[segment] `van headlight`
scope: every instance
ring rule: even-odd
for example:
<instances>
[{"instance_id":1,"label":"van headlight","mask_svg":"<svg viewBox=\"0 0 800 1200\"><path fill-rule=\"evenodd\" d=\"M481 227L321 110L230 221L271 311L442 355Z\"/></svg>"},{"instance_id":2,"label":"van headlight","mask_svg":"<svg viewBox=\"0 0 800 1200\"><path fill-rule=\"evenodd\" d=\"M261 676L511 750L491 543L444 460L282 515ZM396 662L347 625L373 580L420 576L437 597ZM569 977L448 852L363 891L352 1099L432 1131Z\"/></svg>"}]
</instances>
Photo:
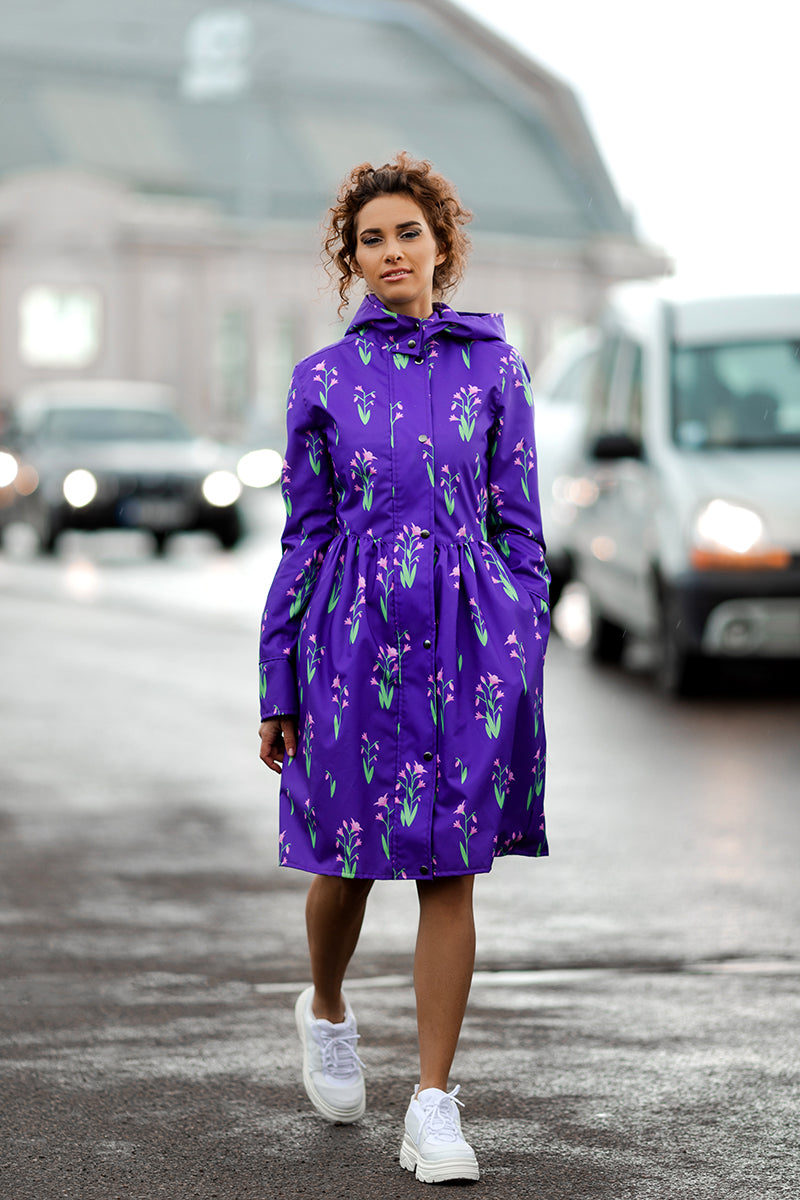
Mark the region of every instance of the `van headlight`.
<instances>
[{"instance_id":1,"label":"van headlight","mask_svg":"<svg viewBox=\"0 0 800 1200\"><path fill-rule=\"evenodd\" d=\"M231 505L239 499L242 491L242 486L236 475L226 470L218 470L209 474L204 480L202 486L202 493L207 502L215 507L226 507Z\"/></svg>"},{"instance_id":2,"label":"van headlight","mask_svg":"<svg viewBox=\"0 0 800 1200\"><path fill-rule=\"evenodd\" d=\"M77 469L72 471L65 477L62 487L64 497L73 508L83 508L90 504L97 495L98 485L95 476L89 471L85 469Z\"/></svg>"},{"instance_id":3,"label":"van headlight","mask_svg":"<svg viewBox=\"0 0 800 1200\"><path fill-rule=\"evenodd\" d=\"M785 549L768 545L764 522L758 513L748 507L732 503L721 498L715 498L705 504L696 516L692 532L691 564L699 569L778 568L787 566L791 557Z\"/></svg>"},{"instance_id":4,"label":"van headlight","mask_svg":"<svg viewBox=\"0 0 800 1200\"><path fill-rule=\"evenodd\" d=\"M695 529L698 542L714 548L718 548L735 553L744 554L751 550L763 536L764 524L759 515L751 509L730 503L722 499L713 499L701 510L696 519Z\"/></svg>"}]
</instances>

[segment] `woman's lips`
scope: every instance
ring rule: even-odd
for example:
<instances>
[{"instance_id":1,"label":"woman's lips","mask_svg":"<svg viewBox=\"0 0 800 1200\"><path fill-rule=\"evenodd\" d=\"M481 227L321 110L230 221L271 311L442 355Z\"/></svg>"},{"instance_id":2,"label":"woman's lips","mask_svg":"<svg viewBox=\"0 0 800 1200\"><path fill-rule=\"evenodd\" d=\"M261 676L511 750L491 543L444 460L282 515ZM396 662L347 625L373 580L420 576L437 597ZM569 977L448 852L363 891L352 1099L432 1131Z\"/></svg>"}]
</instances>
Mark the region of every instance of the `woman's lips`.
<instances>
[{"instance_id":1,"label":"woman's lips","mask_svg":"<svg viewBox=\"0 0 800 1200\"><path fill-rule=\"evenodd\" d=\"M412 273L408 270L403 269L385 273L381 277L383 281L391 281L406 277Z\"/></svg>"}]
</instances>

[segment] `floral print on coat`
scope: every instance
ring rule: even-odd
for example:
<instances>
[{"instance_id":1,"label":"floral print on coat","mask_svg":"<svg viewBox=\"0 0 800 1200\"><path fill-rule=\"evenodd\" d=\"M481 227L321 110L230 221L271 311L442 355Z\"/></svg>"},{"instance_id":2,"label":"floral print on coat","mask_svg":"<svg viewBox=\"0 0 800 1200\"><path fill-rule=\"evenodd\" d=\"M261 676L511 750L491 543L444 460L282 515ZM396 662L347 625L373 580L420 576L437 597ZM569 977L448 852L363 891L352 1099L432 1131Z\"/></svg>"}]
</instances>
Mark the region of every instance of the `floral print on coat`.
<instances>
[{"instance_id":1,"label":"floral print on coat","mask_svg":"<svg viewBox=\"0 0 800 1200\"><path fill-rule=\"evenodd\" d=\"M261 629L261 715L297 714L300 744L295 759L285 762L281 779L280 862L309 872L368 878L427 878L489 871L497 855L547 855L543 802L545 770L542 671L549 626L548 587L537 488L532 395L527 368L506 340L500 315L459 313L440 303L426 321L394 314L368 295L343 339L297 365L288 399L288 441L282 486L287 513L281 560L268 596Z\"/></svg>"}]
</instances>

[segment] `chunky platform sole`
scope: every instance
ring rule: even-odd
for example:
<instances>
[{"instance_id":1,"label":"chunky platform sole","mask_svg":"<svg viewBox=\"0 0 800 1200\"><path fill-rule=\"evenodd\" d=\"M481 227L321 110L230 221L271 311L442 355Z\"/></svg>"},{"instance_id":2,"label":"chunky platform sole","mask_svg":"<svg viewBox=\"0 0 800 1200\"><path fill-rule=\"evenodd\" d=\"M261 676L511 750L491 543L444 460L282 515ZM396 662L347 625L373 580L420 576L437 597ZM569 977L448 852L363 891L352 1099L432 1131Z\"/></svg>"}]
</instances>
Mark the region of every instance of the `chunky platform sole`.
<instances>
[{"instance_id":1,"label":"chunky platform sole","mask_svg":"<svg viewBox=\"0 0 800 1200\"><path fill-rule=\"evenodd\" d=\"M299 996L295 1006L295 1022L297 1031L303 1050L303 1082L306 1093L316 1111L329 1122L336 1124L347 1124L355 1122L364 1114L366 1107L366 1097L363 1091L360 1103L357 1108L340 1109L328 1102L319 1092L314 1084L309 1067L309 1058L304 1015L307 998L307 990Z\"/></svg>"},{"instance_id":2,"label":"chunky platform sole","mask_svg":"<svg viewBox=\"0 0 800 1200\"><path fill-rule=\"evenodd\" d=\"M426 1159L420 1155L418 1148L408 1134L405 1134L401 1146L399 1160L402 1168L416 1173L416 1177L420 1182L437 1183L458 1180L478 1180L480 1176L477 1161L473 1155L471 1159L459 1157L436 1159Z\"/></svg>"}]
</instances>

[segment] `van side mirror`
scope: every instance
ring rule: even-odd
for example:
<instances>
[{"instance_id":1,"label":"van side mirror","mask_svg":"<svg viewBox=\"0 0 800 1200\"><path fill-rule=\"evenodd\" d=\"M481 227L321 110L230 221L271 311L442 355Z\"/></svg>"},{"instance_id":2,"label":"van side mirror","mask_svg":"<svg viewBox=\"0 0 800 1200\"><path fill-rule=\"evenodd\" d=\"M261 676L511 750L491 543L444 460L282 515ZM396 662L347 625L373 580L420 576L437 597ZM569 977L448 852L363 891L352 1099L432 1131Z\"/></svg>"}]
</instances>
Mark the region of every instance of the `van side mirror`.
<instances>
[{"instance_id":1,"label":"van side mirror","mask_svg":"<svg viewBox=\"0 0 800 1200\"><path fill-rule=\"evenodd\" d=\"M606 433L598 436L590 445L589 452L591 457L598 460L607 461L628 458L641 459L643 455L643 449L640 441L626 433Z\"/></svg>"}]
</instances>

